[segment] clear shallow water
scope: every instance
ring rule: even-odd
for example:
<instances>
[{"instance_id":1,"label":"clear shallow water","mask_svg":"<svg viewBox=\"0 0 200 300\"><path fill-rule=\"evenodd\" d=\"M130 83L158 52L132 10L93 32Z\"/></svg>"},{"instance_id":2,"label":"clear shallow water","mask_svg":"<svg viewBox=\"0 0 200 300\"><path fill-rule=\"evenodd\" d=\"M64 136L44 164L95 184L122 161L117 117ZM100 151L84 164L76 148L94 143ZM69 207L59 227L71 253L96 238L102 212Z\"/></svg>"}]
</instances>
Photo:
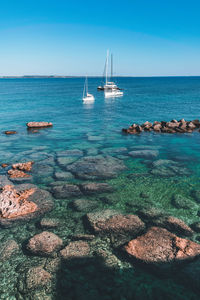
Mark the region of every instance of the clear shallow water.
<instances>
[{"instance_id":1,"label":"clear shallow water","mask_svg":"<svg viewBox=\"0 0 200 300\"><path fill-rule=\"evenodd\" d=\"M175 194L179 194L196 203L191 191L200 189L199 177L200 173L200 132L190 134L178 135L147 133L135 136L121 135L121 129L130 126L133 122L140 123L147 121L179 119L183 118L189 120L199 118L200 108L200 77L189 78L117 78L117 82L124 90L124 97L113 99L104 99L103 93L96 90L100 80L96 78L89 79L89 91L95 95L95 104L85 104L81 102L84 78L68 79L0 79L0 131L9 130L17 130L19 134L11 136L0 135L0 163L8 163L32 160L43 163L45 159L51 159L50 170L46 173L41 170L33 175L33 182L45 189L51 190L51 186L56 182L55 173L63 170L54 159L59 152L68 149L76 149L83 150L84 156L108 154L123 160L127 169L114 178L106 181L116 189L114 193L102 196L108 197L106 201L101 200L102 195L91 196L88 198L98 202L98 209L109 208L115 209L121 212L134 213L139 209L150 206L162 209L172 215L180 218L189 224L200 220L197 209L181 209L174 206L172 200ZM130 284L129 277L133 289L139 286L136 294L130 291L130 295L120 290L121 296L109 296L113 289L105 291L105 299L132 299L133 294L138 299L145 299L144 295L150 294L149 299L156 298L152 291L154 281L155 286L165 285L169 291L174 284L173 280L168 279L161 282L150 274L130 267L129 263L122 261L121 275L115 274L116 279L125 286ZM33 266L43 264L44 258L30 257L23 250L19 255L4 263L3 267L1 288L2 292L1 299L14 299L20 295L21 299L29 299L19 293L17 282L20 273L19 268L23 261L28 265ZM77 233L85 233L81 219L84 213L75 211L68 205L72 199L63 200L55 199L55 209L45 216L59 218L63 223L62 227L51 230L63 239L65 243L70 242L70 235ZM1 229L0 234L1 241L11 238L16 240L20 245L24 245L26 241L36 233L41 232L37 225L38 220L34 220L27 224L7 229ZM178 171L173 175L162 176L152 167L152 163L158 159L171 160L179 165ZM68 293L67 287L72 289L91 280L90 275L84 279L85 273L73 271L75 279L63 274L56 277L67 278L68 284L62 283L63 293ZM54 127L42 130L37 133L27 132L26 121L53 121ZM158 150L160 154L155 158L131 158L128 152L142 149ZM71 299L93 299L99 297L103 299L97 282L100 275L98 273L92 297L89 292L84 290L83 296L72 293ZM187 299L194 292L185 290L182 286L175 284L175 291ZM64 181L76 183L83 182L77 178ZM105 245L108 253L112 253L112 249ZM37 293L33 292L32 299L37 299ZM118 286L111 278L110 285ZM50 299L57 297L50 291ZM149 198L141 197L141 193L145 193ZM45 299L42 290L38 294ZM100 241L97 250L103 247ZM88 270L88 274L93 274L92 270ZM142 174L137 177L133 174ZM90 285L88 290L93 289Z\"/></svg>"}]
</instances>

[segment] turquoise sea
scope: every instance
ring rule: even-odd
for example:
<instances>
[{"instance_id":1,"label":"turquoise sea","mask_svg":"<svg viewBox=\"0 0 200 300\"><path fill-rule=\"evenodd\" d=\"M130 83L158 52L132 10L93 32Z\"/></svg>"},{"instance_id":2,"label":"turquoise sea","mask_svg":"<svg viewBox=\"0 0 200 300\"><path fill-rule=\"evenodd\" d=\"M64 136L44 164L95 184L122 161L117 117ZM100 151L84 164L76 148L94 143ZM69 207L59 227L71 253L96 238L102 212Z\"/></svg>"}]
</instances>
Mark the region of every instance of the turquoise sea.
<instances>
[{"instance_id":1,"label":"turquoise sea","mask_svg":"<svg viewBox=\"0 0 200 300\"><path fill-rule=\"evenodd\" d=\"M67 172L62 160L58 163L58 157L65 157L62 151L78 149L82 151L81 157L116 157L127 167L113 178L100 180L109 184L114 188L114 192L93 195L86 198L96 203L95 208L91 206L87 211L76 209L70 204L75 200L69 197L65 199L54 198L54 209L44 217L59 219L61 225L48 230L59 236L66 246L71 240L73 235L91 233L84 226L82 219L85 213L107 209L117 210L121 213L134 213L145 208L156 208L172 216L179 218L189 225L195 222L200 222L199 204L194 197L195 191L200 191L200 133L197 131L185 134L160 134L147 132L139 135L124 135L121 130L135 123L142 123L146 121L169 121L173 119L195 120L200 118L200 77L125 78L120 77L114 79L124 91L124 97L105 100L103 92L97 91L97 87L100 83L100 78L89 78L89 92L95 95L95 102L91 104L82 102L84 78L48 79L0 79L0 164L5 163L23 162L32 160L37 164L32 182L41 188L51 192L53 186L69 183L78 184L85 182L99 182L98 177L88 181L76 176L58 178L55 173ZM97 299L199 299L199 290L172 276L161 276L132 263L120 250L112 247L107 237L96 237L91 246L95 252L104 251L108 262L101 263L91 259L84 265L72 266L64 265L52 272L51 287L41 287L29 290L21 287L26 281L22 275L25 269L37 266L44 266L49 258L31 255L26 250L27 241L42 230L38 225L42 217L7 228L0 228L0 239L1 243L13 238L18 244L20 250L8 259L0 262L0 299L68 299L72 300ZM33 132L27 131L26 123L32 121L46 121L53 122L53 127ZM174 202L175 195L179 195L194 204L186 208ZM131 157L129 152L149 150L154 154L147 157ZM17 135L7 136L2 132L6 130L17 130ZM195 234L192 239L199 244L200 235ZM5 175L5 168L0 169L1 175ZM160 164L155 164L160 159Z\"/></svg>"}]
</instances>

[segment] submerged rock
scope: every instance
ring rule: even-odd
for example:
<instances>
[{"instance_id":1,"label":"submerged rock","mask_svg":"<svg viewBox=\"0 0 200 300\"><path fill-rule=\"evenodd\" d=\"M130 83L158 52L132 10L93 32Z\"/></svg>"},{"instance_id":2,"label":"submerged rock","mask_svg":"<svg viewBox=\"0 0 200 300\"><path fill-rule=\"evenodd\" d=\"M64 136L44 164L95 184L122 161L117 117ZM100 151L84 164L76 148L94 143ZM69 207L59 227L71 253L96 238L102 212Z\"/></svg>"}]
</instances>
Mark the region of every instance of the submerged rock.
<instances>
[{"instance_id":1,"label":"submerged rock","mask_svg":"<svg viewBox=\"0 0 200 300\"><path fill-rule=\"evenodd\" d=\"M43 228L47 228L45 229L52 228L57 228L60 224L60 223L59 219L53 218L48 218L44 217L46 218L42 218L40 222L40 227Z\"/></svg>"},{"instance_id":2,"label":"submerged rock","mask_svg":"<svg viewBox=\"0 0 200 300\"><path fill-rule=\"evenodd\" d=\"M187 209L198 209L198 206L192 201L181 195L177 194L176 194L173 196L172 203L176 208L182 209L180 208Z\"/></svg>"},{"instance_id":3,"label":"submerged rock","mask_svg":"<svg viewBox=\"0 0 200 300\"><path fill-rule=\"evenodd\" d=\"M43 269L41 266L37 266L39 267L33 267L28 270L25 275L25 285L23 285L24 287L22 291L23 293L27 293L30 291L38 289L41 289L42 287L46 287L51 284L51 274Z\"/></svg>"},{"instance_id":4,"label":"submerged rock","mask_svg":"<svg viewBox=\"0 0 200 300\"><path fill-rule=\"evenodd\" d=\"M105 193L112 192L114 191L113 187L106 183L87 183L85 184L81 184L80 187L81 191L85 194L88 195L99 193Z\"/></svg>"},{"instance_id":5,"label":"submerged rock","mask_svg":"<svg viewBox=\"0 0 200 300\"><path fill-rule=\"evenodd\" d=\"M125 251L132 257L146 264L151 264L161 266L177 262L181 263L192 260L200 255L200 245L196 243L186 239L181 238L163 228L155 227L151 227L145 234L135 239L130 241L127 246L124 247Z\"/></svg>"},{"instance_id":6,"label":"submerged rock","mask_svg":"<svg viewBox=\"0 0 200 300\"><path fill-rule=\"evenodd\" d=\"M72 164L73 162L77 161L78 158L76 157L71 157L69 156L63 157L62 156L57 158L57 162L60 168L61 167L62 169L66 169L68 165Z\"/></svg>"},{"instance_id":7,"label":"submerged rock","mask_svg":"<svg viewBox=\"0 0 200 300\"><path fill-rule=\"evenodd\" d=\"M0 225L4 227L8 227L17 222L25 222L36 217L40 216L46 212L50 211L53 207L53 200L49 192L38 188L31 184L20 184L14 187L9 185L3 187L0 194Z\"/></svg>"},{"instance_id":8,"label":"submerged rock","mask_svg":"<svg viewBox=\"0 0 200 300\"><path fill-rule=\"evenodd\" d=\"M88 221L90 226L95 233L102 235L106 235L110 236L113 246L117 247L127 242L130 238L135 237L143 232L145 228L145 224L141 221L139 217L135 215L128 215L116 214L116 212L108 211L110 210L104 210L100 215L100 212L94 213L90 213L86 215Z\"/></svg>"},{"instance_id":9,"label":"submerged rock","mask_svg":"<svg viewBox=\"0 0 200 300\"><path fill-rule=\"evenodd\" d=\"M69 172L55 172L54 176L56 180L60 180L59 181L72 179L74 178L73 174Z\"/></svg>"},{"instance_id":10,"label":"submerged rock","mask_svg":"<svg viewBox=\"0 0 200 300\"><path fill-rule=\"evenodd\" d=\"M70 150L67 150L56 152L57 157L75 157L79 158L79 157L83 156L83 151L78 149L74 149Z\"/></svg>"},{"instance_id":11,"label":"submerged rock","mask_svg":"<svg viewBox=\"0 0 200 300\"><path fill-rule=\"evenodd\" d=\"M60 251L60 256L61 254L62 259L67 260L69 260L81 258L86 258L90 256L90 247L88 243L84 241L72 241L74 242L70 242L64 249Z\"/></svg>"},{"instance_id":12,"label":"submerged rock","mask_svg":"<svg viewBox=\"0 0 200 300\"><path fill-rule=\"evenodd\" d=\"M181 164L177 162L171 160L167 160L162 159L155 161L152 164L152 168L150 172L152 175L165 177L178 176L186 176L191 175L191 171L186 168Z\"/></svg>"},{"instance_id":13,"label":"submerged rock","mask_svg":"<svg viewBox=\"0 0 200 300\"><path fill-rule=\"evenodd\" d=\"M157 219L156 218L153 222L154 225L163 227L179 235L188 236L192 236L194 233L192 229L186 224L181 220L172 216L168 216L166 217L161 217Z\"/></svg>"},{"instance_id":14,"label":"submerged rock","mask_svg":"<svg viewBox=\"0 0 200 300\"><path fill-rule=\"evenodd\" d=\"M129 151L129 155L135 158L153 159L157 157L159 154L160 153L156 150L135 150L130 152Z\"/></svg>"},{"instance_id":15,"label":"submerged rock","mask_svg":"<svg viewBox=\"0 0 200 300\"><path fill-rule=\"evenodd\" d=\"M45 256L54 256L55 252L59 250L62 247L63 243L62 239L61 239L56 235L50 232L44 231L43 233L37 234L29 240L28 244L27 245L27 249L33 254Z\"/></svg>"},{"instance_id":16,"label":"submerged rock","mask_svg":"<svg viewBox=\"0 0 200 300\"><path fill-rule=\"evenodd\" d=\"M119 172L124 170L126 168L122 160L109 156L91 156L89 157L85 157L80 159L76 162L75 162L70 165L68 165L66 169L71 172L77 177L81 179L101 179L112 178L116 176Z\"/></svg>"},{"instance_id":17,"label":"submerged rock","mask_svg":"<svg viewBox=\"0 0 200 300\"><path fill-rule=\"evenodd\" d=\"M8 240L6 241L2 243L1 242L0 251L0 261L4 261L9 259L12 255L19 251L19 247L15 240Z\"/></svg>"},{"instance_id":18,"label":"submerged rock","mask_svg":"<svg viewBox=\"0 0 200 300\"><path fill-rule=\"evenodd\" d=\"M84 199L77 199L73 201L72 204L75 209L76 210L82 212L88 212L92 210L97 208L98 206L98 202L92 200Z\"/></svg>"},{"instance_id":19,"label":"submerged rock","mask_svg":"<svg viewBox=\"0 0 200 300\"><path fill-rule=\"evenodd\" d=\"M43 122L29 122L26 124L28 128L42 128L47 127L51 127L54 125L50 122L45 122L41 121Z\"/></svg>"},{"instance_id":20,"label":"submerged rock","mask_svg":"<svg viewBox=\"0 0 200 300\"><path fill-rule=\"evenodd\" d=\"M6 175L0 175L0 188L2 188L6 185L13 185L13 184L8 178Z\"/></svg>"},{"instance_id":21,"label":"submerged rock","mask_svg":"<svg viewBox=\"0 0 200 300\"><path fill-rule=\"evenodd\" d=\"M62 199L67 198L78 197L82 195L81 191L80 191L79 187L73 184L66 184L62 185L54 186L52 189L52 194L53 194L55 198L59 198Z\"/></svg>"}]
</instances>

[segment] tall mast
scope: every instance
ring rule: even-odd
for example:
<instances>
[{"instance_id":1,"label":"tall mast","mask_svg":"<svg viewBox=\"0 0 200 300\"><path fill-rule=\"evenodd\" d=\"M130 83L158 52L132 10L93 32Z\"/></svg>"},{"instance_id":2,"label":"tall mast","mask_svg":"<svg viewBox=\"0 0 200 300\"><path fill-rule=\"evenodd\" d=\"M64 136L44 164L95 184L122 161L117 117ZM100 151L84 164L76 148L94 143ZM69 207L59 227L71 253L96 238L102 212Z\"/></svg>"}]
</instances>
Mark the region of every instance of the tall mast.
<instances>
[{"instance_id":1,"label":"tall mast","mask_svg":"<svg viewBox=\"0 0 200 300\"><path fill-rule=\"evenodd\" d=\"M88 80L86 75L86 96L88 93Z\"/></svg>"},{"instance_id":2,"label":"tall mast","mask_svg":"<svg viewBox=\"0 0 200 300\"><path fill-rule=\"evenodd\" d=\"M106 84L107 86L108 78L108 64L109 54L109 50L107 50L107 54L106 65Z\"/></svg>"},{"instance_id":3,"label":"tall mast","mask_svg":"<svg viewBox=\"0 0 200 300\"><path fill-rule=\"evenodd\" d=\"M111 54L111 79L113 76L113 54Z\"/></svg>"}]
</instances>

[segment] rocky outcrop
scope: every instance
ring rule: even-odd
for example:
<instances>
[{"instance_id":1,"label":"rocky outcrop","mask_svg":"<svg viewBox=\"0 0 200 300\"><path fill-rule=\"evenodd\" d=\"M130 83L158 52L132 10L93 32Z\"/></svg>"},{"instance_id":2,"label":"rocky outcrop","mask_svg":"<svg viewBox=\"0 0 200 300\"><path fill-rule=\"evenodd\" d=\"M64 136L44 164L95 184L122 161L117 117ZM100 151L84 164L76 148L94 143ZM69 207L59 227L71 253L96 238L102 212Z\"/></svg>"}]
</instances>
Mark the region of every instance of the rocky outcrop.
<instances>
[{"instance_id":1,"label":"rocky outcrop","mask_svg":"<svg viewBox=\"0 0 200 300\"><path fill-rule=\"evenodd\" d=\"M44 256L54 256L57 250L58 251L62 247L63 243L62 239L61 239L56 235L50 232L44 231L43 233L37 234L29 240L28 245L27 243L27 248L32 254Z\"/></svg>"},{"instance_id":2,"label":"rocky outcrop","mask_svg":"<svg viewBox=\"0 0 200 300\"><path fill-rule=\"evenodd\" d=\"M38 188L31 184L18 184L20 185L13 186L7 185L2 188L0 192L0 226L8 227L17 222L26 222L26 221L42 215L46 212L50 211L53 207L53 200L49 192Z\"/></svg>"},{"instance_id":3,"label":"rocky outcrop","mask_svg":"<svg viewBox=\"0 0 200 300\"><path fill-rule=\"evenodd\" d=\"M10 169L8 172L8 174L11 179L22 178L30 178L31 176L31 175L24 172L16 169L17 170Z\"/></svg>"},{"instance_id":4,"label":"rocky outcrop","mask_svg":"<svg viewBox=\"0 0 200 300\"><path fill-rule=\"evenodd\" d=\"M54 125L50 122L45 122L41 121L43 122L29 122L26 124L28 128L40 128L51 127Z\"/></svg>"},{"instance_id":5,"label":"rocky outcrop","mask_svg":"<svg viewBox=\"0 0 200 300\"><path fill-rule=\"evenodd\" d=\"M75 162L67 166L66 169L74 174L77 178L90 180L91 179L103 179L112 178L116 176L119 172L124 170L126 168L122 160L109 156L88 156L90 157L86 157L82 158Z\"/></svg>"},{"instance_id":6,"label":"rocky outcrop","mask_svg":"<svg viewBox=\"0 0 200 300\"><path fill-rule=\"evenodd\" d=\"M127 253L132 257L144 263L148 264L159 265L178 262L182 262L186 261L191 260L200 256L200 245L196 243L186 239L181 238L163 228L155 227L151 227L144 235L140 236L135 239L130 241L124 248Z\"/></svg>"},{"instance_id":7,"label":"rocky outcrop","mask_svg":"<svg viewBox=\"0 0 200 300\"><path fill-rule=\"evenodd\" d=\"M31 161L28 161L30 162L21 163L17 163L12 165L12 169L8 170L8 172L9 178L16 182L20 182L22 183L24 181L31 180L32 178L32 176L25 172L30 172L32 168L33 163L35 162Z\"/></svg>"},{"instance_id":8,"label":"rocky outcrop","mask_svg":"<svg viewBox=\"0 0 200 300\"><path fill-rule=\"evenodd\" d=\"M182 119L178 121L176 120L171 120L170 122L162 121L161 122L155 121L153 124L147 121L141 125L137 124L133 124L127 129L122 129L122 132L129 134L139 134L144 131L152 131L162 133L190 133L200 128L200 120L186 121Z\"/></svg>"},{"instance_id":9,"label":"rocky outcrop","mask_svg":"<svg viewBox=\"0 0 200 300\"><path fill-rule=\"evenodd\" d=\"M90 254L90 247L88 243L84 241L72 241L74 242L70 242L65 248L60 251L60 256L61 254L62 259L66 260L70 260L80 258L87 258Z\"/></svg>"}]
</instances>

